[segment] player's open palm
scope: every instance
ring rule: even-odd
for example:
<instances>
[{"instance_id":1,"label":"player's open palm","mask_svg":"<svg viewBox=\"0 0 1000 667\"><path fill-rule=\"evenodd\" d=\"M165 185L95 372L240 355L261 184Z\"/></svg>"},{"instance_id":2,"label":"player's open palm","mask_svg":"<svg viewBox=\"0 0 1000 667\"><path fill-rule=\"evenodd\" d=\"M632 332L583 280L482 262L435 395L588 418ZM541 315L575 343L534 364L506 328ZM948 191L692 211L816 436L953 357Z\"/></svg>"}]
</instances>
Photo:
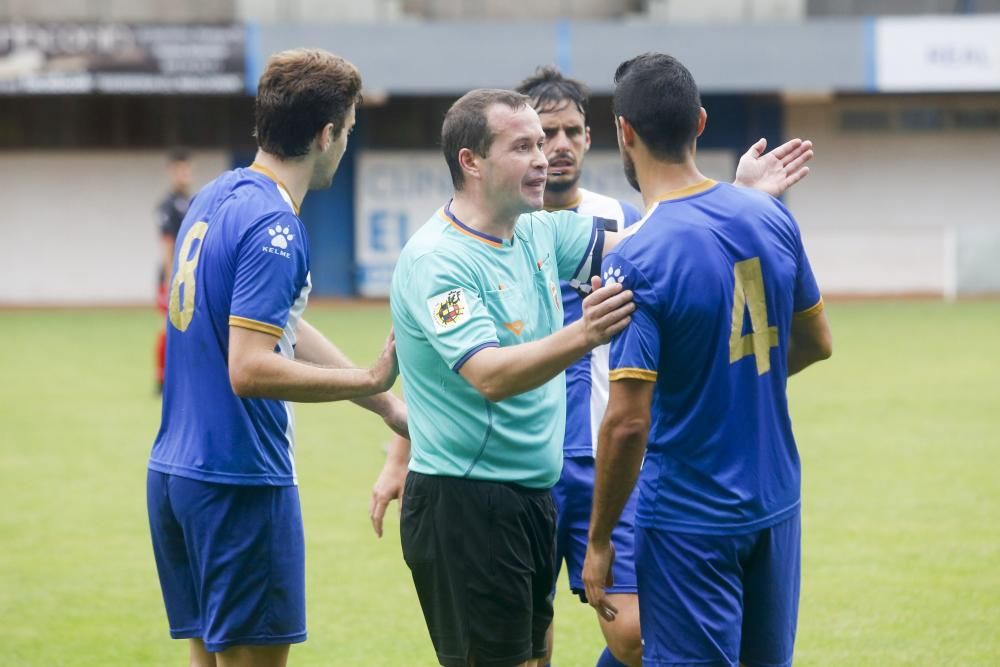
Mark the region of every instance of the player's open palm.
<instances>
[{"instance_id":1,"label":"player's open palm","mask_svg":"<svg viewBox=\"0 0 1000 667\"><path fill-rule=\"evenodd\" d=\"M601 286L601 279L595 276L591 278L592 292L582 301L582 319L586 337L591 349L610 341L612 337L627 327L631 320L630 316L636 307L632 301L633 295L630 290L624 290L620 283Z\"/></svg>"},{"instance_id":2,"label":"player's open palm","mask_svg":"<svg viewBox=\"0 0 1000 667\"><path fill-rule=\"evenodd\" d=\"M793 139L765 154L767 139L761 138L741 156L737 169L735 184L760 190L777 197L810 173L807 164L814 155L812 142L808 140Z\"/></svg>"},{"instance_id":3,"label":"player's open palm","mask_svg":"<svg viewBox=\"0 0 1000 667\"><path fill-rule=\"evenodd\" d=\"M369 372L371 373L376 385L380 391L388 391L394 384L399 372L394 331L391 330L381 353Z\"/></svg>"}]
</instances>

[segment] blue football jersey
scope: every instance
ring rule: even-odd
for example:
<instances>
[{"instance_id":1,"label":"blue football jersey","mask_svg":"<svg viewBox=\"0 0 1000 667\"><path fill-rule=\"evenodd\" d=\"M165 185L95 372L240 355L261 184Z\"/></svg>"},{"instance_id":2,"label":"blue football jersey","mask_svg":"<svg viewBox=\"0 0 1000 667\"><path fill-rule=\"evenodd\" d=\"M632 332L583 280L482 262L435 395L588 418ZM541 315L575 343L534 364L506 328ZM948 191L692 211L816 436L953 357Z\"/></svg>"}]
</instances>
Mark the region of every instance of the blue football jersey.
<instances>
[{"instance_id":1,"label":"blue football jersey","mask_svg":"<svg viewBox=\"0 0 1000 667\"><path fill-rule=\"evenodd\" d=\"M291 405L279 400L239 398L232 390L228 371L229 327L237 326L278 336L275 353L294 358L295 330L304 309L310 289L308 244L294 201L273 174L256 166L224 173L200 191L191 204L179 232L170 295L161 426L153 446L149 466L152 470L212 482L231 484L284 486L295 484L293 417Z\"/></svg>"},{"instance_id":2,"label":"blue football jersey","mask_svg":"<svg viewBox=\"0 0 1000 667\"><path fill-rule=\"evenodd\" d=\"M608 398L608 345L603 345L586 354L566 370L566 391L567 395L566 424L563 451L565 457L594 456L598 440L597 435L606 410ZM615 222L619 231L639 220L642 214L630 203L580 188L580 201L570 209L582 215L597 217ZM568 325L582 318L582 304L583 296L577 286L567 281L562 281L560 286L564 311L564 325Z\"/></svg>"},{"instance_id":3,"label":"blue football jersey","mask_svg":"<svg viewBox=\"0 0 1000 667\"><path fill-rule=\"evenodd\" d=\"M619 282L633 291L636 308L631 324L611 342L610 380L633 378L655 382L648 447L639 482L638 523L646 527L705 534L735 534L757 530L779 522L799 508L800 468L786 400L788 342L793 317L813 315L823 306L794 218L776 199L755 191L707 180L659 201L603 261L604 282Z\"/></svg>"}]
</instances>

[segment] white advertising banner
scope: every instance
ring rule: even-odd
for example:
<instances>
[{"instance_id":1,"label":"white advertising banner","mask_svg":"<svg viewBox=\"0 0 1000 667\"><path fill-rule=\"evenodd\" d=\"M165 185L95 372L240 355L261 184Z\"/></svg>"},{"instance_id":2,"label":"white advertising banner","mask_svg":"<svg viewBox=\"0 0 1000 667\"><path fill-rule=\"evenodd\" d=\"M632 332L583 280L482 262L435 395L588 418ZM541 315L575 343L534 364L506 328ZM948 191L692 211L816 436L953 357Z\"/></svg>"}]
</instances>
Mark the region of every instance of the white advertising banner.
<instances>
[{"instance_id":1,"label":"white advertising banner","mask_svg":"<svg viewBox=\"0 0 1000 667\"><path fill-rule=\"evenodd\" d=\"M356 240L357 286L359 295L366 297L388 297L392 273L401 250L407 239L452 197L453 190L447 166L439 151L363 151L359 157L356 185ZM641 198L626 182L618 152L613 150L594 150L587 155L581 183L585 188L631 202L641 208ZM731 180L735 165L732 153L725 151L698 151L698 162L703 172L714 178Z\"/></svg>"},{"instance_id":2,"label":"white advertising banner","mask_svg":"<svg viewBox=\"0 0 1000 667\"><path fill-rule=\"evenodd\" d=\"M1000 90L1000 16L979 15L974 17L882 18L875 21L875 86L881 92L981 91Z\"/></svg>"}]
</instances>

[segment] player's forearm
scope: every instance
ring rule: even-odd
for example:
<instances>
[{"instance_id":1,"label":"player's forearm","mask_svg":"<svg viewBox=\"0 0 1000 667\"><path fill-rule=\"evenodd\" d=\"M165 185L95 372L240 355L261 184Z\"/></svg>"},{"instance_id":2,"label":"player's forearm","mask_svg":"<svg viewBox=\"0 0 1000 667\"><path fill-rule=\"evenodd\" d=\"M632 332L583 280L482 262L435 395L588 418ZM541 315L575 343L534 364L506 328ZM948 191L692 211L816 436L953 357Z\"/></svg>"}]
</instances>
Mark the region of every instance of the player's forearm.
<instances>
[{"instance_id":1,"label":"player's forearm","mask_svg":"<svg viewBox=\"0 0 1000 667\"><path fill-rule=\"evenodd\" d=\"M582 321L577 321L540 340L516 346L487 348L478 353L464 365L460 373L488 400L497 402L539 387L558 375L593 347L587 343Z\"/></svg>"},{"instance_id":2,"label":"player's forearm","mask_svg":"<svg viewBox=\"0 0 1000 667\"><path fill-rule=\"evenodd\" d=\"M803 370L816 362L821 361L830 356L812 346L809 346L798 343L793 339L790 340L788 350L788 375L791 376Z\"/></svg>"},{"instance_id":3,"label":"player's forearm","mask_svg":"<svg viewBox=\"0 0 1000 667\"><path fill-rule=\"evenodd\" d=\"M284 358L272 352L250 355L234 363L230 362L230 380L235 393L244 398L263 398L301 402L323 402L354 399L383 392L384 390L372 372L366 369L348 368L335 369L313 366Z\"/></svg>"},{"instance_id":4,"label":"player's forearm","mask_svg":"<svg viewBox=\"0 0 1000 667\"><path fill-rule=\"evenodd\" d=\"M829 358L832 354L832 335L825 313L821 311L811 316L793 320L789 340L787 358L789 375L794 375L812 364Z\"/></svg>"},{"instance_id":5,"label":"player's forearm","mask_svg":"<svg viewBox=\"0 0 1000 667\"><path fill-rule=\"evenodd\" d=\"M649 418L608 414L602 424L599 434L599 444L595 466L595 484L589 538L594 543L605 543L610 540L611 534L632 492L640 471L649 430Z\"/></svg>"},{"instance_id":6,"label":"player's forearm","mask_svg":"<svg viewBox=\"0 0 1000 667\"><path fill-rule=\"evenodd\" d=\"M410 440L395 434L388 447L386 453L388 461L405 466L409 463L411 445Z\"/></svg>"},{"instance_id":7,"label":"player's forearm","mask_svg":"<svg viewBox=\"0 0 1000 667\"><path fill-rule=\"evenodd\" d=\"M336 345L304 319L299 322L296 332L296 359L311 364L332 369L348 369L357 367ZM393 401L400 400L388 392L350 399L356 404L379 415L386 415L393 407Z\"/></svg>"}]
</instances>

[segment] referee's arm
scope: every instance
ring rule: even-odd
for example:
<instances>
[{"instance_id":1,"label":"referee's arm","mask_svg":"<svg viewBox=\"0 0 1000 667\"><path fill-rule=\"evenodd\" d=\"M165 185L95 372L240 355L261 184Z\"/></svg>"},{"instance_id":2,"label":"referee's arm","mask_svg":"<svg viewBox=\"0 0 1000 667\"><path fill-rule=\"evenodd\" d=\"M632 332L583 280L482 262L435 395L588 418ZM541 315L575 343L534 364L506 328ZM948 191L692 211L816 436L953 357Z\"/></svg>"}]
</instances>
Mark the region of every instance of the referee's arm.
<instances>
[{"instance_id":1,"label":"referee's arm","mask_svg":"<svg viewBox=\"0 0 1000 667\"><path fill-rule=\"evenodd\" d=\"M542 385L563 371L587 352L608 341L630 323L630 313L634 310L631 291L623 291L620 284L599 287L600 279L594 278L594 290L583 302L583 315L581 319L542 339L528 343L505 347L486 347L470 357L459 369L459 373L481 394L489 401L498 402Z\"/></svg>"}]
</instances>

